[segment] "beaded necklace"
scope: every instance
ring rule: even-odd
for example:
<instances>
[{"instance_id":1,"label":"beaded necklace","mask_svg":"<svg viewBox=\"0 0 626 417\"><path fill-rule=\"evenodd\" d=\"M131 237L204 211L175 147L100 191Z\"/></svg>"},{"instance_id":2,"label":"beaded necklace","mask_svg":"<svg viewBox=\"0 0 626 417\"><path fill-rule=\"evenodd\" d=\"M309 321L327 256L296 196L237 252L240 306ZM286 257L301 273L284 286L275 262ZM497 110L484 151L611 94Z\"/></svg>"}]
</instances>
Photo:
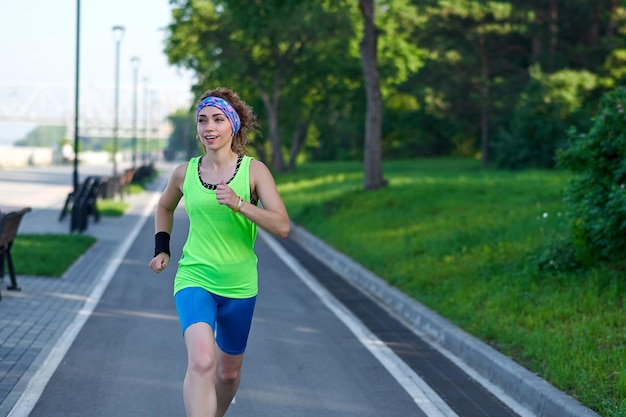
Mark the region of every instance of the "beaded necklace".
<instances>
[{"instance_id":1,"label":"beaded necklace","mask_svg":"<svg viewBox=\"0 0 626 417\"><path fill-rule=\"evenodd\" d=\"M210 190L216 190L218 184L210 184L205 182L202 178L200 173L200 169L203 157L200 157L199 161L198 162L198 177L202 185L206 188ZM243 157L242 155L239 155L237 161L236 167L234 172L231 178L226 182L227 184L231 182L233 180L237 173L240 167Z\"/></svg>"}]
</instances>

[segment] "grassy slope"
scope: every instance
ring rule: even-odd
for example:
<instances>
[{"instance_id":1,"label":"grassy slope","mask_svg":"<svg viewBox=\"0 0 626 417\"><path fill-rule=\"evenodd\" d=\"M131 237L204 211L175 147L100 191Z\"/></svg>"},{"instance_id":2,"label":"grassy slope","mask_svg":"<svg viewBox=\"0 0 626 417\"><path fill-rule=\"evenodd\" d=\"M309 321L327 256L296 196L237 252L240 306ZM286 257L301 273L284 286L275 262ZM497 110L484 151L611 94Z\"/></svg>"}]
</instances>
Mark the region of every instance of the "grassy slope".
<instances>
[{"instance_id":1,"label":"grassy slope","mask_svg":"<svg viewBox=\"0 0 626 417\"><path fill-rule=\"evenodd\" d=\"M373 192L362 192L362 165L357 163L331 163L302 165L297 172L277 177L279 188L294 221L421 302L607 417L626 417L626 324L623 277L604 268L574 274L539 271L536 265L539 254L564 230L567 208L562 199L569 174L556 171L536 171L516 172L483 170L477 161L452 159L402 161L385 163L384 171L390 187Z\"/></svg>"}]
</instances>

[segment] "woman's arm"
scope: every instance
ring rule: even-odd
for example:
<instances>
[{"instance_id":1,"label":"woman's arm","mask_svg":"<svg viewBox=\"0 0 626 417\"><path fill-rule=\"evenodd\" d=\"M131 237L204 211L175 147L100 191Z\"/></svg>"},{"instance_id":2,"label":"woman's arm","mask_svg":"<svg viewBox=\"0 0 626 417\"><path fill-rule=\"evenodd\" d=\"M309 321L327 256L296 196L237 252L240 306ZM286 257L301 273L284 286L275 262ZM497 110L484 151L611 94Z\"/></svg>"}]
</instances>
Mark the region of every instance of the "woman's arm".
<instances>
[{"instance_id":1,"label":"woman's arm","mask_svg":"<svg viewBox=\"0 0 626 417\"><path fill-rule=\"evenodd\" d=\"M176 167L169 179L168 183L160 198L156 209L155 218L155 235L160 232L165 232L170 236L173 225L173 214L179 202L183 195L182 190L185 174L187 167L187 162ZM154 257L150 262L149 266L155 272L160 272L168 266L170 257L166 252L155 253Z\"/></svg>"},{"instance_id":2,"label":"woman's arm","mask_svg":"<svg viewBox=\"0 0 626 417\"><path fill-rule=\"evenodd\" d=\"M155 220L155 233L162 231L164 231L170 234L173 226L173 214L179 202L183 195L182 188L187 167L187 163L177 166L171 175L167 185L160 198L156 209Z\"/></svg>"},{"instance_id":3,"label":"woman's arm","mask_svg":"<svg viewBox=\"0 0 626 417\"><path fill-rule=\"evenodd\" d=\"M252 204L248 201L243 201L239 210L240 214L245 216L264 230L271 234L285 239L289 234L290 228L290 223L286 209L276 187L274 179L268 168L261 162L253 159L250 164L250 179L251 191L256 193L263 207L258 207ZM239 197L226 184L219 184L217 191L216 196L220 204L225 204L234 211L239 203Z\"/></svg>"}]
</instances>

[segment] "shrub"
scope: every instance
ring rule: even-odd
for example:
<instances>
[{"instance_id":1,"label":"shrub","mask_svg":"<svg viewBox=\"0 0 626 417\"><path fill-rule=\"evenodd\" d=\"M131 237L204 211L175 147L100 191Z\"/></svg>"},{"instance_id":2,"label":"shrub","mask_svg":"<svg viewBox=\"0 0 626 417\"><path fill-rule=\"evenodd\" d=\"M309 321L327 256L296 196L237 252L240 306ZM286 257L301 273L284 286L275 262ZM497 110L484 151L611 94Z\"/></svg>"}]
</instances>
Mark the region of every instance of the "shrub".
<instances>
[{"instance_id":1,"label":"shrub","mask_svg":"<svg viewBox=\"0 0 626 417\"><path fill-rule=\"evenodd\" d=\"M591 257L592 261L609 262L616 265L623 256L626 246L626 118L624 107L626 103L626 88L620 87L604 95L601 100L599 109L589 133L580 134L574 128L569 131L570 147L557 155L560 166L571 169L574 175L567 193L567 200L570 205L572 217L572 240L577 243L580 255L584 254Z\"/></svg>"}]
</instances>

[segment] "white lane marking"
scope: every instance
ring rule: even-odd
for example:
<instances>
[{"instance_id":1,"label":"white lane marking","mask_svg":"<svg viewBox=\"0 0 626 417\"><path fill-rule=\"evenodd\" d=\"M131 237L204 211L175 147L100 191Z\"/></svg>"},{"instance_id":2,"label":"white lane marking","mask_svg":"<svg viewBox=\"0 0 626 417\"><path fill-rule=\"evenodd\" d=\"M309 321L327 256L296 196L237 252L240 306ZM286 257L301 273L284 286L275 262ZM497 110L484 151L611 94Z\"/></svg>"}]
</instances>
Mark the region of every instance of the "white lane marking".
<instances>
[{"instance_id":1,"label":"white lane marking","mask_svg":"<svg viewBox=\"0 0 626 417\"><path fill-rule=\"evenodd\" d=\"M22 394L7 417L27 417L35 406L47 384L63 359L84 325L90 317L111 280L140 231L156 205L161 193L155 193L144 210L135 226L127 237L119 247L108 264L104 272L100 277L96 285L73 321L65 331L35 374L31 378Z\"/></svg>"},{"instance_id":2,"label":"white lane marking","mask_svg":"<svg viewBox=\"0 0 626 417\"><path fill-rule=\"evenodd\" d=\"M344 306L331 294L317 282L315 278L304 269L294 257L287 252L284 248L265 232L259 229L259 234L270 247L283 261L349 329L355 336L378 360L390 373L411 397L418 406L430 417L459 417L442 399L436 392L411 369L390 349L368 329Z\"/></svg>"}]
</instances>

